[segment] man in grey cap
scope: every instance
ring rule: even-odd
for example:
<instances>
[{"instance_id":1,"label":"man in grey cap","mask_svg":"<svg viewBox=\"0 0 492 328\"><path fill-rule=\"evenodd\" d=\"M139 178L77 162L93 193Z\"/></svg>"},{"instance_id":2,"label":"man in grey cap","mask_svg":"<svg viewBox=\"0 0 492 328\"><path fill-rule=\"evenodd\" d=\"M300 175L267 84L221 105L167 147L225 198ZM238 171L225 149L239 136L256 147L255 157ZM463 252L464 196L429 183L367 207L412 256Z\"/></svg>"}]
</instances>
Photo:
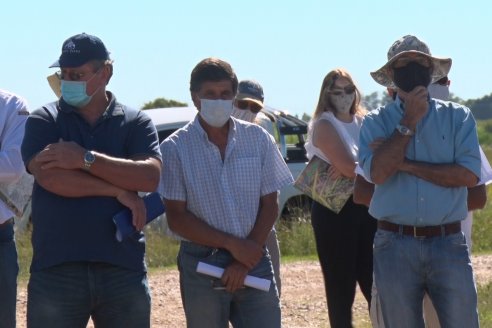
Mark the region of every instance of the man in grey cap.
<instances>
[{"instance_id":1,"label":"man in grey cap","mask_svg":"<svg viewBox=\"0 0 492 328\"><path fill-rule=\"evenodd\" d=\"M360 136L359 163L367 177L375 184L375 191L368 211L378 220L378 229L374 241L374 264L375 280L381 300L385 327L424 327L422 308L423 294L427 291L436 308L442 327L478 327L477 297L467 245L459 223L467 216L467 187L475 187L480 177L480 156L475 121L469 109L460 105L430 98L427 89L429 84L447 75L451 66L451 59L432 57L426 44L414 36L408 35L396 41L388 50L388 63L370 75L381 85L398 90L395 101L368 114L363 123ZM377 149L372 149L370 144L377 140L384 140Z\"/></svg>"},{"instance_id":2,"label":"man in grey cap","mask_svg":"<svg viewBox=\"0 0 492 328\"><path fill-rule=\"evenodd\" d=\"M235 98L233 108L232 116L245 121L258 124L266 130L273 136L274 134L274 129L272 121L262 110L264 107L264 94L262 86L256 80L241 80L238 85L238 93Z\"/></svg>"},{"instance_id":3,"label":"man in grey cap","mask_svg":"<svg viewBox=\"0 0 492 328\"><path fill-rule=\"evenodd\" d=\"M161 167L161 157L156 129L146 112L130 108L118 102L113 94L105 89L113 73L112 61L104 44L98 37L83 33L70 37L63 43L60 58L51 66L60 68L61 98L34 111L28 118L21 150L25 166L35 179L32 197L33 253L28 291L27 318L28 327L85 327L91 317L96 327L150 327L150 299L144 259L145 243L141 233L136 238L118 242L115 237L115 227L112 219L115 214L128 207L131 211L134 226L141 231L146 221L146 211L144 203L137 193L154 191L158 185Z\"/></svg>"}]
</instances>

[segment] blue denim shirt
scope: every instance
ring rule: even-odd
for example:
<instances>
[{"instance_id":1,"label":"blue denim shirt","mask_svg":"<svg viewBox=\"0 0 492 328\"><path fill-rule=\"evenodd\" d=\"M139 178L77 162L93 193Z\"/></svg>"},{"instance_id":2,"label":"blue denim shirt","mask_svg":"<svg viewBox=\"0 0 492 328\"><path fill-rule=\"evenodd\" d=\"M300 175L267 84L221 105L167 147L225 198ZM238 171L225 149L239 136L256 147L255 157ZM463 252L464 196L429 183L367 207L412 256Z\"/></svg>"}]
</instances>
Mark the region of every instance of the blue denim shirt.
<instances>
[{"instance_id":1,"label":"blue denim shirt","mask_svg":"<svg viewBox=\"0 0 492 328\"><path fill-rule=\"evenodd\" d=\"M369 213L378 219L382 219L399 224L419 226L437 225L462 220L467 216L467 187L457 187L449 188L440 186L407 173L398 172L376 187L370 204ZM429 108L427 113L417 125L415 133L408 145L406 151L406 157L411 160L440 164L456 164L461 165L480 177L480 154L475 120L469 109L453 102L446 102L435 99L429 99ZM378 138L389 138L402 118L404 110L404 105L398 97L396 101L369 113L364 119L360 133L359 162L366 176L370 177L373 153L369 146L372 141Z\"/></svg>"}]
</instances>

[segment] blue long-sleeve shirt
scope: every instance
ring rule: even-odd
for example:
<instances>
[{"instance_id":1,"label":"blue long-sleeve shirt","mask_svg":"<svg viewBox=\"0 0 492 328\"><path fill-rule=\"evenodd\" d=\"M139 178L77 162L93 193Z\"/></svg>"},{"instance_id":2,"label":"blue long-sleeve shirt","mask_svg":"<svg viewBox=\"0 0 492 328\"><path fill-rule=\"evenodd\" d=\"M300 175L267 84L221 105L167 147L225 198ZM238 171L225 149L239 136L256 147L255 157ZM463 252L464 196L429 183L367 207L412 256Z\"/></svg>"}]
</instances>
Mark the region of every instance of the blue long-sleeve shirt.
<instances>
[{"instance_id":1,"label":"blue long-sleeve shirt","mask_svg":"<svg viewBox=\"0 0 492 328\"><path fill-rule=\"evenodd\" d=\"M398 171L382 184L376 185L369 209L370 214L376 218L399 224L419 226L438 225L463 220L467 214L467 187L444 187L425 180L411 174ZM469 109L456 103L430 99L428 111L418 124L415 133L411 138L406 150L406 158L412 160L438 164L456 164L461 165L480 177L480 153L475 121ZM403 116L404 110L404 105L398 97L396 101L369 113L364 119L360 133L359 162L366 176L370 177L373 153L369 146L371 142L378 138L390 138Z\"/></svg>"}]
</instances>

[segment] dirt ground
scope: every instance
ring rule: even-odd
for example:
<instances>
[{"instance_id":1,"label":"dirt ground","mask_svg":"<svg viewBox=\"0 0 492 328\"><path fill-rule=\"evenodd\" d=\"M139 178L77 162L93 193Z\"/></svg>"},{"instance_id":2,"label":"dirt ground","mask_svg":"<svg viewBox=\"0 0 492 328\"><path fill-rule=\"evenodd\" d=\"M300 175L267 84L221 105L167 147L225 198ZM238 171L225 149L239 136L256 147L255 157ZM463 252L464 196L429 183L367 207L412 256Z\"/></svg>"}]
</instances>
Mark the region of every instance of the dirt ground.
<instances>
[{"instance_id":1,"label":"dirt ground","mask_svg":"<svg viewBox=\"0 0 492 328\"><path fill-rule=\"evenodd\" d=\"M282 299L282 327L287 328L304 328L315 327L320 328L329 327L322 276L318 262L310 261L282 264L281 271L283 283ZM181 303L177 270L160 270L149 274L149 280L152 297L152 327L185 327L185 322L183 310ZM472 257L477 284L485 284L492 281L492 254ZM354 308L354 321L364 326L369 326L369 318L367 312L367 307L361 293L357 292ZM17 327L25 328L26 305L27 299L25 286L19 287L17 307ZM90 323L87 327L94 327Z\"/></svg>"}]
</instances>

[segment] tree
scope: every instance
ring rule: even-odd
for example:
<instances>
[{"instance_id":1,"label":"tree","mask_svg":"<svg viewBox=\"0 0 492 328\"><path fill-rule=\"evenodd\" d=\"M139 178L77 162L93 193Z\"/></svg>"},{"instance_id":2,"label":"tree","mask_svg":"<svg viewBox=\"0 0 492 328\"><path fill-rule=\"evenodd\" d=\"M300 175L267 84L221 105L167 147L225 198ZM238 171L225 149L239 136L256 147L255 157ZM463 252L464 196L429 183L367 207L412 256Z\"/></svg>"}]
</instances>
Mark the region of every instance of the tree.
<instances>
[{"instance_id":1,"label":"tree","mask_svg":"<svg viewBox=\"0 0 492 328\"><path fill-rule=\"evenodd\" d=\"M464 105L470 108L475 118L483 120L492 118L492 93L490 94L485 96L481 98L475 99L470 99L464 102Z\"/></svg>"},{"instance_id":2,"label":"tree","mask_svg":"<svg viewBox=\"0 0 492 328\"><path fill-rule=\"evenodd\" d=\"M309 114L305 113L304 112L301 119L306 122L309 122L311 120L311 116Z\"/></svg>"},{"instance_id":3,"label":"tree","mask_svg":"<svg viewBox=\"0 0 492 328\"><path fill-rule=\"evenodd\" d=\"M378 92L374 92L370 94L363 97L361 101L364 107L365 107L369 110L371 110L377 108L378 108L381 103L381 101L379 97Z\"/></svg>"},{"instance_id":4,"label":"tree","mask_svg":"<svg viewBox=\"0 0 492 328\"><path fill-rule=\"evenodd\" d=\"M157 108L180 107L187 107L188 105L187 103L183 103L175 100L169 99L169 100L165 98L161 97L163 98L156 98L155 100L148 102L143 105L141 109L143 110Z\"/></svg>"}]
</instances>

